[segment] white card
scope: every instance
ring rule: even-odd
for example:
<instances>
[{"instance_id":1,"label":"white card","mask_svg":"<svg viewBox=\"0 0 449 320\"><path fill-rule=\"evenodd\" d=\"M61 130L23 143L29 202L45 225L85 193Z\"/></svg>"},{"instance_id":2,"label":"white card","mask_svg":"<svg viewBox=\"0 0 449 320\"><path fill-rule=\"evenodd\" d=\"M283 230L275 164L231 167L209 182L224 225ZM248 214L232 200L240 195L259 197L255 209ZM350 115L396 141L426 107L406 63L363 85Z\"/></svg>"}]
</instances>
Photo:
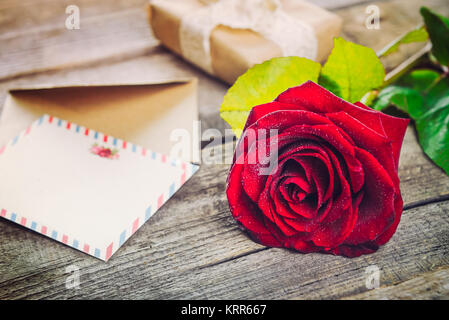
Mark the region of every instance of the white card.
<instances>
[{"instance_id":1,"label":"white card","mask_svg":"<svg viewBox=\"0 0 449 320\"><path fill-rule=\"evenodd\" d=\"M197 170L199 166L162 155L132 144L48 115L44 115L6 145L0 148L0 216L103 260L107 261L129 237L159 209Z\"/></svg>"}]
</instances>

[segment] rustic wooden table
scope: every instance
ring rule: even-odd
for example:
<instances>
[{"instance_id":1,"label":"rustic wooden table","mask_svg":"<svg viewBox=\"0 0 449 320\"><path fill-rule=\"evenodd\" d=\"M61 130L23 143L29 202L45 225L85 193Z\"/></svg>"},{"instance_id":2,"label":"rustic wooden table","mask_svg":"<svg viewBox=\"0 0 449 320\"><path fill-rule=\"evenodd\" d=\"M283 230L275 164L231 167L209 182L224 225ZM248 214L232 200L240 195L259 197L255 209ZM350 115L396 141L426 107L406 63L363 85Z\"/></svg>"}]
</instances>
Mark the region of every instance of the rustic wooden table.
<instances>
[{"instance_id":1,"label":"rustic wooden table","mask_svg":"<svg viewBox=\"0 0 449 320\"><path fill-rule=\"evenodd\" d=\"M439 298L449 298L449 178L424 155L417 143L415 131L410 127L407 132L401 157L399 172L402 192L405 202L402 220L393 239L376 253L352 259L320 254L299 254L281 249L266 248L251 241L237 226L230 214L225 194L225 182L229 165L203 165L197 174L106 263L64 246L5 220L0 220L0 299L48 299L121 298L145 299L168 298L294 299ZM78 83L106 83L146 80L167 76L196 76L199 80L199 107L203 128L219 128L222 132L226 128L217 111L228 86L202 73L161 47L152 35L147 23L144 0L93 1L89 0L29 0L23 1L1 0L0 8L0 105L4 100L6 90L17 85L50 83L58 85ZM356 0L318 0L319 4L332 10L344 18L344 38L378 49L420 22L419 8L423 3L449 16L449 3L445 0L397 0L360 3ZM68 31L65 26L65 7L71 4L77 4L81 10L81 29ZM366 7L375 3L381 10L380 31L365 28ZM380 288L369 290L365 283L368 266L377 266L380 271ZM67 268L73 265L79 267L81 283L78 289L66 289L66 280L71 274ZM412 45L384 61L388 71L416 49Z\"/></svg>"}]
</instances>

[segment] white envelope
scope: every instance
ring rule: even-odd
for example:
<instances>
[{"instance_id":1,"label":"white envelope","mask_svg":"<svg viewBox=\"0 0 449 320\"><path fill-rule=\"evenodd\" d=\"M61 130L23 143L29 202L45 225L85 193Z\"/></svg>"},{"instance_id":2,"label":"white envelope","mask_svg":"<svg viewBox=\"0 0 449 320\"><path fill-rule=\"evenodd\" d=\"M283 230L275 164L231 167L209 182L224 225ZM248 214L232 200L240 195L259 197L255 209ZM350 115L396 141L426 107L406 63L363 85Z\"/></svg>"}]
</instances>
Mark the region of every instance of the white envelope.
<instances>
[{"instance_id":1,"label":"white envelope","mask_svg":"<svg viewBox=\"0 0 449 320\"><path fill-rule=\"evenodd\" d=\"M149 147L136 144L121 137L116 137L76 123L50 115L42 115L0 148L0 216L100 259L107 261L130 236L134 233L194 174L199 167L189 161L173 158ZM11 115L15 113L25 114L34 109L12 94L6 104L0 127L1 136L4 140L21 121ZM151 134L154 117L147 111L147 122L140 127L141 135L135 134L134 138L149 142L144 137ZM192 92L191 88L183 98L171 104L172 109L185 104ZM187 114L181 127L187 129L192 116L187 108L178 110ZM101 123L107 128L107 108L102 113L106 118ZM116 107L115 113L120 107L118 101L113 101L110 108ZM142 122L146 112L142 113L133 120ZM164 119L164 111L156 106L161 114L156 120ZM46 105L42 99L41 104L36 103L31 106ZM173 111L165 109L165 117ZM129 103L128 110L133 110L133 104ZM155 144L167 149L168 145ZM163 134L159 139L168 140ZM168 108L167 101L161 103ZM133 95L128 93L131 100ZM154 93L151 89L148 94Z\"/></svg>"}]
</instances>

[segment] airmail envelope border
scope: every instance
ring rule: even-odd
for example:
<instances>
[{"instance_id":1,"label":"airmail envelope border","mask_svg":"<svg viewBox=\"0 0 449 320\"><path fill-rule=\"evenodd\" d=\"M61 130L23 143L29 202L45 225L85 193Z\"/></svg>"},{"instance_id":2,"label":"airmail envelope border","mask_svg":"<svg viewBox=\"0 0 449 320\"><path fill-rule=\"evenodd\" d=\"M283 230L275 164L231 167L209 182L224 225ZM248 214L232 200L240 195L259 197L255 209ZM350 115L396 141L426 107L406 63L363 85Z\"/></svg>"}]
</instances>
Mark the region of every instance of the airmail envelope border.
<instances>
[{"instance_id":1,"label":"airmail envelope border","mask_svg":"<svg viewBox=\"0 0 449 320\"><path fill-rule=\"evenodd\" d=\"M162 190L160 194L154 202L149 204L146 210L136 217L132 224L123 230L120 234L115 237L106 248L97 248L90 245L61 232L48 225L44 225L36 221L31 221L24 216L21 216L19 212L10 211L0 205L0 217L2 217L62 243L85 253L105 261L108 261L115 252L181 187L199 168L199 166L152 151L120 139L108 136L104 134L49 115L43 115L8 143L0 148L0 156L10 148L14 148L24 136L32 134L33 129L41 125L45 122L56 126L64 130L70 130L86 137L94 142L100 142L108 144L113 147L132 152L143 157L150 157L154 160L174 166L182 169L182 174L179 180L171 183L168 190Z\"/></svg>"}]
</instances>

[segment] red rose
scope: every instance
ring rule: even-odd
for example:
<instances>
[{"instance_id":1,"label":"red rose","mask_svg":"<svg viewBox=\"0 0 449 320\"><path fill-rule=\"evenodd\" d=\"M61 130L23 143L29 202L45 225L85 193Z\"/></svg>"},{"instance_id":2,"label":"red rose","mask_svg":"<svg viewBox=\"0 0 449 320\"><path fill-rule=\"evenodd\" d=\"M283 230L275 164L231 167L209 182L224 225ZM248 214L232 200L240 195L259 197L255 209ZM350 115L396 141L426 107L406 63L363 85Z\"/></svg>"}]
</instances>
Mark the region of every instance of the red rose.
<instances>
[{"instance_id":1,"label":"red rose","mask_svg":"<svg viewBox=\"0 0 449 320\"><path fill-rule=\"evenodd\" d=\"M103 148L105 149L100 150L98 154L99 156L103 157L108 158L110 157L112 152L111 151L111 150L107 148Z\"/></svg>"},{"instance_id":2,"label":"red rose","mask_svg":"<svg viewBox=\"0 0 449 320\"><path fill-rule=\"evenodd\" d=\"M371 109L360 103L351 104L339 98L320 86L310 81L302 85L289 89L283 93L273 102L253 107L235 151L234 160L228 177L227 192L231 213L255 241L268 246L290 248L302 252L324 252L351 257L373 252L388 241L394 233L400 220L403 204L400 192L397 172L400 151L403 139L409 120L393 117ZM278 161L271 169L266 162L248 160L257 157L262 146L264 152L274 149L278 153L268 157L270 163ZM259 134L273 129L278 132L263 135Z\"/></svg>"}]
</instances>

